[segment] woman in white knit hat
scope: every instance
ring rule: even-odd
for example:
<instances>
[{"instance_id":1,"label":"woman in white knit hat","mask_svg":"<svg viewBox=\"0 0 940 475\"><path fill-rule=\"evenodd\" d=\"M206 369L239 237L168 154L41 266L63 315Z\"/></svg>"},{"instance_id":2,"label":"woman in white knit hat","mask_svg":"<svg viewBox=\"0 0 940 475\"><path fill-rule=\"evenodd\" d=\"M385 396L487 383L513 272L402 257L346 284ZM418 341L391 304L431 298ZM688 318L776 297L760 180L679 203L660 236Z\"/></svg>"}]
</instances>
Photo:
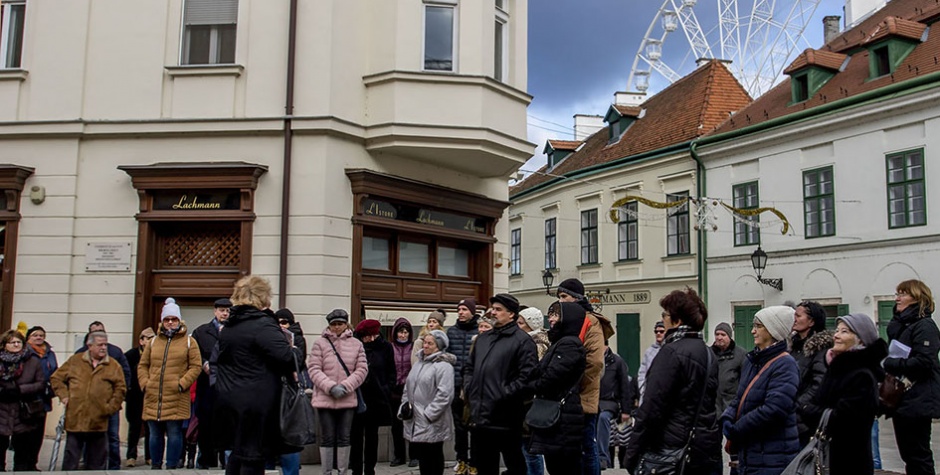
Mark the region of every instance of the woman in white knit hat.
<instances>
[{"instance_id":1,"label":"woman in white knit hat","mask_svg":"<svg viewBox=\"0 0 940 475\"><path fill-rule=\"evenodd\" d=\"M774 475L782 472L800 449L795 411L795 403L799 380L799 372L795 359L787 352L788 340L794 321L794 309L787 306L771 306L757 312L753 321L752 333L756 349L749 352L743 367L737 394L721 417L722 431L727 440L725 449L729 454L738 453L738 474Z\"/></svg>"}]
</instances>

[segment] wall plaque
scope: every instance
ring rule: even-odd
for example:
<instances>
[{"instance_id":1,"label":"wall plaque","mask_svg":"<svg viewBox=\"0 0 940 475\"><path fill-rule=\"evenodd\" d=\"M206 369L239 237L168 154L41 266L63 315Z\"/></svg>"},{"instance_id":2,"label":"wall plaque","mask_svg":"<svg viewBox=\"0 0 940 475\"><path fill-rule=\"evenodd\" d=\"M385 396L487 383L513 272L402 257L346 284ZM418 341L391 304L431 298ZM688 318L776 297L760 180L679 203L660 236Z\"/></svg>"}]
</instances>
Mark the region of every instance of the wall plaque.
<instances>
[{"instance_id":1,"label":"wall plaque","mask_svg":"<svg viewBox=\"0 0 940 475\"><path fill-rule=\"evenodd\" d=\"M86 244L85 261L85 270L89 272L105 271L116 272L131 271L131 248L132 244L127 242L93 242Z\"/></svg>"}]
</instances>

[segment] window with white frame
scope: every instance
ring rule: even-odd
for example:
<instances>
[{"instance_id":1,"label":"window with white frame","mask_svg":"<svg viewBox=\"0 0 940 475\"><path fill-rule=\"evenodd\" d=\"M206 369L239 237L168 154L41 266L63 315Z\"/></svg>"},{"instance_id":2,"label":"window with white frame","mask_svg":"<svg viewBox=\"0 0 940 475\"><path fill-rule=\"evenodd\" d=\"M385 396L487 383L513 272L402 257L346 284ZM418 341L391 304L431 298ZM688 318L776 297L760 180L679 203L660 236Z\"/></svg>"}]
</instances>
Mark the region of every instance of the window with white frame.
<instances>
[{"instance_id":1,"label":"window with white frame","mask_svg":"<svg viewBox=\"0 0 940 475\"><path fill-rule=\"evenodd\" d=\"M545 219L545 269L553 269L557 268L556 253L557 235L556 218Z\"/></svg>"},{"instance_id":2,"label":"window with white frame","mask_svg":"<svg viewBox=\"0 0 940 475\"><path fill-rule=\"evenodd\" d=\"M682 205L671 207L667 210L667 256L690 254L690 238L689 205L688 203L689 191L667 194L667 202L671 203L681 201L685 201Z\"/></svg>"},{"instance_id":3,"label":"window with white frame","mask_svg":"<svg viewBox=\"0 0 940 475\"><path fill-rule=\"evenodd\" d=\"M424 36L424 57L423 64L425 70L434 71L455 71L456 3L447 1L435 2L426 1L424 16L425 21Z\"/></svg>"},{"instance_id":4,"label":"window with white frame","mask_svg":"<svg viewBox=\"0 0 940 475\"><path fill-rule=\"evenodd\" d=\"M509 18L507 0L496 0L494 51L494 78L499 81L505 82L508 78L508 70Z\"/></svg>"},{"instance_id":5,"label":"window with white frame","mask_svg":"<svg viewBox=\"0 0 940 475\"><path fill-rule=\"evenodd\" d=\"M0 5L0 69L17 69L21 67L25 20L26 0L4 0Z\"/></svg>"},{"instance_id":6,"label":"window with white frame","mask_svg":"<svg viewBox=\"0 0 940 475\"><path fill-rule=\"evenodd\" d=\"M598 264L598 210L596 209L586 210L581 212L581 265Z\"/></svg>"},{"instance_id":7,"label":"window with white frame","mask_svg":"<svg viewBox=\"0 0 940 475\"><path fill-rule=\"evenodd\" d=\"M234 64L235 56L238 4L238 0L185 0L184 4L183 27L183 38L181 56L181 65Z\"/></svg>"},{"instance_id":8,"label":"window with white frame","mask_svg":"<svg viewBox=\"0 0 940 475\"><path fill-rule=\"evenodd\" d=\"M511 230L510 266L510 275L521 275L521 229L519 228Z\"/></svg>"},{"instance_id":9,"label":"window with white frame","mask_svg":"<svg viewBox=\"0 0 940 475\"><path fill-rule=\"evenodd\" d=\"M618 260L622 261L638 259L638 204L635 200L625 204L619 212L618 233Z\"/></svg>"}]
</instances>

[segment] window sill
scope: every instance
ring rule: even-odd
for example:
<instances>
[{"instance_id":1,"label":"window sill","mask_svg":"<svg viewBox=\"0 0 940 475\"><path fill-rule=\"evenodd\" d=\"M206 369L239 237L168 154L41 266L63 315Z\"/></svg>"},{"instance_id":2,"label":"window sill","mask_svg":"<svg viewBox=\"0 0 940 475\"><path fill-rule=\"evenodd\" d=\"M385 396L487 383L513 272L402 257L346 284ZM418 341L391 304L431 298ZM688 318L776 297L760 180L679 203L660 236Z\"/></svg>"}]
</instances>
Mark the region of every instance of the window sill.
<instances>
[{"instance_id":1,"label":"window sill","mask_svg":"<svg viewBox=\"0 0 940 475\"><path fill-rule=\"evenodd\" d=\"M0 81L9 80L21 81L25 81L28 75L28 71L23 69L0 69Z\"/></svg>"},{"instance_id":2,"label":"window sill","mask_svg":"<svg viewBox=\"0 0 940 475\"><path fill-rule=\"evenodd\" d=\"M577 269L581 269L598 268L602 267L602 264L598 262L599 263L586 263L576 266Z\"/></svg>"},{"instance_id":3,"label":"window sill","mask_svg":"<svg viewBox=\"0 0 940 475\"><path fill-rule=\"evenodd\" d=\"M245 67L237 64L223 65L212 64L214 65L195 65L173 66L165 66L166 73L172 77L195 76L230 76L237 77L241 75Z\"/></svg>"},{"instance_id":4,"label":"window sill","mask_svg":"<svg viewBox=\"0 0 940 475\"><path fill-rule=\"evenodd\" d=\"M686 254L677 254L660 257L662 261L681 260L687 259L696 257L694 253L690 253Z\"/></svg>"},{"instance_id":5,"label":"window sill","mask_svg":"<svg viewBox=\"0 0 940 475\"><path fill-rule=\"evenodd\" d=\"M615 263L613 264L617 266L622 265L632 265L641 264L643 263L643 259L639 258L635 259L624 259L613 262Z\"/></svg>"}]
</instances>

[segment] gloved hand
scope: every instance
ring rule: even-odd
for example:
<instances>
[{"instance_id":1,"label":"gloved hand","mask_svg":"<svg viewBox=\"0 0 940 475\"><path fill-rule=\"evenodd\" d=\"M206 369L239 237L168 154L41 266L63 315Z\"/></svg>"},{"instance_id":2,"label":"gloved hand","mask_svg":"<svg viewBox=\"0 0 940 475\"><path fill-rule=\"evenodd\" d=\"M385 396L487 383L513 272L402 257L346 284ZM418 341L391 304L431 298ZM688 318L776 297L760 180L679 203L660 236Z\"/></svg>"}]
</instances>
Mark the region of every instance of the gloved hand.
<instances>
[{"instance_id":1,"label":"gloved hand","mask_svg":"<svg viewBox=\"0 0 940 475\"><path fill-rule=\"evenodd\" d=\"M330 390L330 394L333 398L338 399L344 397L349 391L341 384L335 384Z\"/></svg>"},{"instance_id":2,"label":"gloved hand","mask_svg":"<svg viewBox=\"0 0 940 475\"><path fill-rule=\"evenodd\" d=\"M730 432L733 426L732 422L728 419L723 420L722 428L722 432L725 438L730 438Z\"/></svg>"}]
</instances>

